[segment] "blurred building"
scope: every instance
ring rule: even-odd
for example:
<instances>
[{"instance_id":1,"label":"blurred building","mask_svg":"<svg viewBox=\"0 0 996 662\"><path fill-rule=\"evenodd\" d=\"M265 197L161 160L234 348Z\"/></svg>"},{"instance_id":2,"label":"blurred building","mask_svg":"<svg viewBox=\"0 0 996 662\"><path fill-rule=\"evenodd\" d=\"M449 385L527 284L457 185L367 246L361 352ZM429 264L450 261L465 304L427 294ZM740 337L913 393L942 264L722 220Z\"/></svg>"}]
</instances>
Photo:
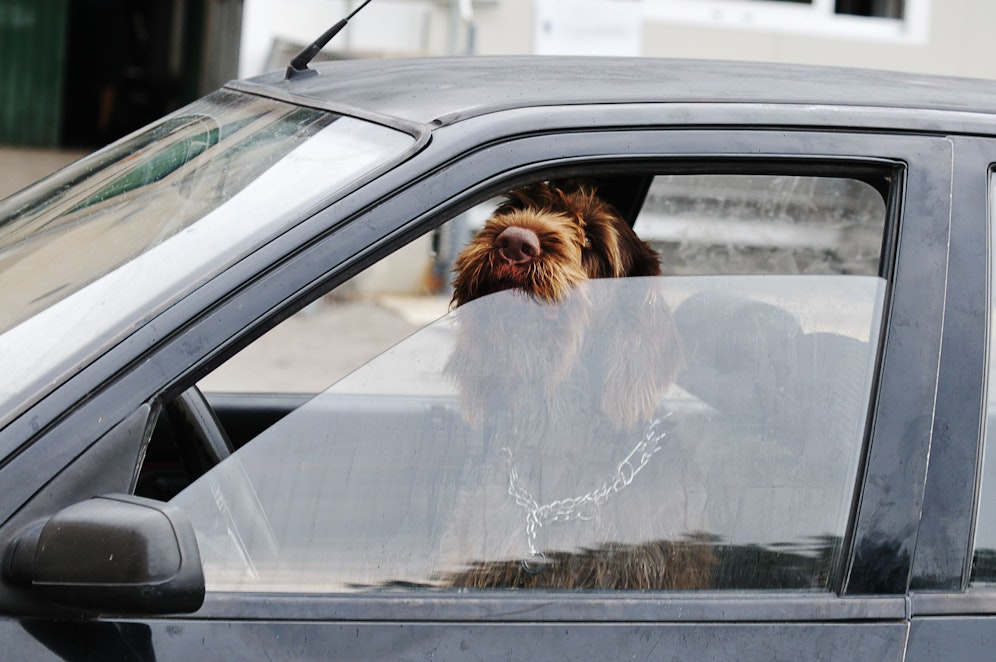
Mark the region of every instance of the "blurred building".
<instances>
[{"instance_id":1,"label":"blurred building","mask_svg":"<svg viewBox=\"0 0 996 662\"><path fill-rule=\"evenodd\" d=\"M996 78L996 59L988 54L990 26L996 24L996 2L989 0L515 0L375 0L322 52L321 57L376 57L460 54L586 54L739 59L837 65ZM0 0L0 144L90 149L110 141L233 79L282 68L294 53L360 4L360 0Z\"/></svg>"},{"instance_id":2,"label":"blurred building","mask_svg":"<svg viewBox=\"0 0 996 662\"><path fill-rule=\"evenodd\" d=\"M243 0L0 0L0 144L34 146L90 148L105 144L210 91L237 74Z\"/></svg>"},{"instance_id":3,"label":"blurred building","mask_svg":"<svg viewBox=\"0 0 996 662\"><path fill-rule=\"evenodd\" d=\"M501 54L530 53L557 54L604 54L736 59L837 65L996 78L996 60L989 55L991 25L996 24L996 3L991 0L679 0L409 0L374 0L326 50L338 55L436 55L456 53ZM274 41L304 45L348 12L360 0L246 0L240 75L254 75L277 65L270 57Z\"/></svg>"}]
</instances>

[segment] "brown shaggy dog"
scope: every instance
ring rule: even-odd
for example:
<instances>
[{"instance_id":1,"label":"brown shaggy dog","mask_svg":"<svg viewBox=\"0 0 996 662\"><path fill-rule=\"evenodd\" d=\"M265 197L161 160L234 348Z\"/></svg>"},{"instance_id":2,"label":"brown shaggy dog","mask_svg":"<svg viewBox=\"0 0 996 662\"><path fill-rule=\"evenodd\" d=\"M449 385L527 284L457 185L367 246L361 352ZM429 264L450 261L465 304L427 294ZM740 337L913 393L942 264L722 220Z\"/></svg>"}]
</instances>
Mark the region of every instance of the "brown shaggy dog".
<instances>
[{"instance_id":1,"label":"brown shaggy dog","mask_svg":"<svg viewBox=\"0 0 996 662\"><path fill-rule=\"evenodd\" d=\"M458 306L482 296L514 287L546 301L560 301L574 284L588 279L661 275L661 266L654 250L642 241L614 209L598 197L593 189L581 186L566 189L544 183L539 183L511 192L456 260L453 302Z\"/></svg>"},{"instance_id":2,"label":"brown shaggy dog","mask_svg":"<svg viewBox=\"0 0 996 662\"><path fill-rule=\"evenodd\" d=\"M446 546L465 570L444 574L445 584L464 587L691 588L708 585L713 561L708 546L669 527L677 519L659 481L655 481L653 456L666 444L660 401L683 364L672 316L656 278L586 285L594 279L661 275L656 252L639 238L615 210L585 185L536 184L509 194L455 262L454 297L459 325L456 345L445 369L457 381L462 416L484 434L487 455L478 487L464 494Z\"/></svg>"},{"instance_id":3,"label":"brown shaggy dog","mask_svg":"<svg viewBox=\"0 0 996 662\"><path fill-rule=\"evenodd\" d=\"M591 328L598 328L600 350L606 343L603 339L613 335L612 352L604 352L599 374L586 376L599 382L591 391L602 395L598 408L611 419L616 428L629 430L647 422L662 393L673 383L682 361L670 310L656 290L658 284L648 282L643 298L592 302L576 285L591 279L651 276L661 276L660 262L652 246L641 240L615 209L600 199L592 188L582 185L558 186L541 182L510 193L455 261L453 305L460 306L489 294L510 290L527 295L524 300L502 299L478 304L479 310L460 316L463 330L447 370L459 381L462 412L468 421L480 424L487 400L503 394L506 406L519 411L536 398L536 387L552 412L558 408L555 401L585 351ZM663 342L645 342L643 336L648 333ZM542 303L560 303L543 308Z\"/></svg>"}]
</instances>

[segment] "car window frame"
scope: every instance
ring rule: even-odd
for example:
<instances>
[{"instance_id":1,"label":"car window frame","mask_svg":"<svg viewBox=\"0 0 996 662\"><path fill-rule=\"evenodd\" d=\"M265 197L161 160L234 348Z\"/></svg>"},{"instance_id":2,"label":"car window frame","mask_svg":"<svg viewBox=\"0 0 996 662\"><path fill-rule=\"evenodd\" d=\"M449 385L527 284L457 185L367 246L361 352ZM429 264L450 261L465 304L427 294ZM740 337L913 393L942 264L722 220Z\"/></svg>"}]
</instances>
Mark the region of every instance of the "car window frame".
<instances>
[{"instance_id":1,"label":"car window frame","mask_svg":"<svg viewBox=\"0 0 996 662\"><path fill-rule=\"evenodd\" d=\"M938 373L938 397L922 516L910 583L910 627L907 660L983 658L989 656L996 641L991 620L996 611L996 584L970 584L979 493L981 484L988 381L994 350L989 346L990 320L994 310L991 295L992 268L993 204L996 182L996 138L952 137L953 157L952 226L947 294L949 306L958 312L944 318L942 355Z\"/></svg>"},{"instance_id":2,"label":"car window frame","mask_svg":"<svg viewBox=\"0 0 996 662\"><path fill-rule=\"evenodd\" d=\"M184 317L196 305L209 311L154 348L145 361L120 376L1 470L0 477L26 467L63 442L71 449L97 436L92 411L125 413L137 397L168 398L320 292L330 289L395 247L500 188L506 188L547 173L607 164L630 167L652 163L698 163L791 164L846 173L849 166L891 167L902 182L893 188L887 233L899 238L886 252L888 274L905 273L924 260L945 266L948 222L949 143L941 137L835 133L831 143L824 132L722 128L673 131L666 128L542 133L467 152L466 145L434 137L433 145L395 170L410 186L391 192L369 185L342 206L369 211L360 222L339 222L342 207L335 204L312 219L332 228L317 241L269 266L272 255L264 250L232 268L257 275L225 298L207 287L166 313ZM873 537L898 530L904 544L912 545L919 516L917 490L923 474L913 473L899 485L908 507L883 519L880 506L857 507L846 580L836 593L814 596L773 593L739 597L709 595L712 607L704 606L701 593L689 598L706 620L723 621L749 612L751 620L797 619L890 620L904 614L905 581L871 590L853 577L865 567L858 551ZM473 618L465 607L475 603L483 620L517 605L548 605L533 611L529 619L554 620L559 607L542 596L523 599L499 594L466 598L401 594L356 598L343 596L297 601L247 595L210 595L198 617L243 618L266 606L268 618L339 618L347 601L352 617L428 620ZM888 466L897 452L912 457L923 451L924 436L906 434L925 408L932 408L935 392L924 384L913 390L890 379L887 392L877 392L858 503L876 504L876 481L895 472ZM911 356L936 355L943 309L942 297L924 297L916 284L894 287L891 278L880 363L909 361ZM572 602L571 619L602 618L612 613L627 620L660 620L660 597L627 594L580 598ZM454 196L425 174L445 166L457 181L450 184L462 194ZM917 414L891 413L877 405L897 400L914 402ZM26 495L0 496L0 515L8 516ZM917 212L899 217L909 196ZM895 323L912 317L926 322L910 327ZM260 261L267 265L268 281L258 279ZM843 598L877 593L872 602ZM565 156L553 161L546 156L552 150ZM815 139L824 145L815 153L810 149ZM195 339L200 352L191 354L190 341ZM428 208L413 219L411 208ZM623 149L639 144L636 154ZM118 347L121 354L135 347ZM360 252L347 247L365 245Z\"/></svg>"}]
</instances>

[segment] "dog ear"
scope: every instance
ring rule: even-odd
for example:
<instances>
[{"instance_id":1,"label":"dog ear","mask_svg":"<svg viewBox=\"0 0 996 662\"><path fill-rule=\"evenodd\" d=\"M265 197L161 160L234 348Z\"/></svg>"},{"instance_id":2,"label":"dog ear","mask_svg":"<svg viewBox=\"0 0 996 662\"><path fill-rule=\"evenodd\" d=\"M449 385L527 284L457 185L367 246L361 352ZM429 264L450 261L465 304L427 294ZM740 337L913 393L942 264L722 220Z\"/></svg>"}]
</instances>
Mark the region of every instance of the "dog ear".
<instances>
[{"instance_id":1,"label":"dog ear","mask_svg":"<svg viewBox=\"0 0 996 662\"><path fill-rule=\"evenodd\" d=\"M631 299L624 297L608 305L612 318L606 321L612 342L606 343L607 350L602 357L602 386L601 409L617 428L631 431L650 420L667 390L676 382L685 365L684 355L671 310L665 300L660 281L647 281L645 291L641 296Z\"/></svg>"},{"instance_id":2,"label":"dog ear","mask_svg":"<svg viewBox=\"0 0 996 662\"><path fill-rule=\"evenodd\" d=\"M658 254L648 243L639 238L632 229L626 226L629 231L620 233L620 241L628 244L622 252L625 257L630 263L625 271L625 277L662 276L662 268Z\"/></svg>"},{"instance_id":3,"label":"dog ear","mask_svg":"<svg viewBox=\"0 0 996 662\"><path fill-rule=\"evenodd\" d=\"M615 208L597 196L594 189L582 187L572 193L564 195L564 213L582 220L587 238L583 256L586 271L590 278L656 276L663 274L657 252L636 234Z\"/></svg>"}]
</instances>

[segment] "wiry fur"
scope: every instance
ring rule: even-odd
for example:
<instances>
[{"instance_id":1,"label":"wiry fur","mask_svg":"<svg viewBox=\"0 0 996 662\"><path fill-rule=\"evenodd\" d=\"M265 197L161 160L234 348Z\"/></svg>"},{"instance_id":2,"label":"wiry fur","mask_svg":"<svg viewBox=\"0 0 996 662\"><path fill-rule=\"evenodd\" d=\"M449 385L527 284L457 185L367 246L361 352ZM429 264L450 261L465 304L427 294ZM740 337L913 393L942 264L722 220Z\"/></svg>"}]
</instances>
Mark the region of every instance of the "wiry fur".
<instances>
[{"instance_id":1,"label":"wiry fur","mask_svg":"<svg viewBox=\"0 0 996 662\"><path fill-rule=\"evenodd\" d=\"M682 590L699 589L710 586L717 561L710 541L693 539L686 541L657 541L635 545L606 544L596 549L576 553L556 552L548 554L542 563L530 566L517 561L476 562L465 571L448 574L444 579L446 585L463 588L486 589L502 588L533 589L658 590L663 589Z\"/></svg>"},{"instance_id":2,"label":"wiry fur","mask_svg":"<svg viewBox=\"0 0 996 662\"><path fill-rule=\"evenodd\" d=\"M593 189L583 186L568 190L542 183L511 192L456 260L453 303L458 306L485 295L507 289L519 289L538 299L560 302L574 284L587 279L616 277L657 276L661 274L660 263L653 249L642 241L614 209L598 197ZM496 240L503 230L514 226L536 232L542 252L539 258L522 267L505 263L496 249Z\"/></svg>"},{"instance_id":3,"label":"wiry fur","mask_svg":"<svg viewBox=\"0 0 996 662\"><path fill-rule=\"evenodd\" d=\"M456 345L445 369L458 383L461 412L468 423L490 430L489 456L481 484L461 496L457 512L467 514L449 531L450 549L466 548L462 557L496 559L465 562L466 570L442 577L447 585L480 588L694 588L708 585L714 561L705 541L667 541L658 509L666 505L648 503L662 488L654 479L652 465L587 517L546 526L539 544L547 560L538 569L521 560L525 511L508 490L512 471L538 501L577 496L605 483L655 419L663 393L674 383L683 361L670 310L656 281L648 278L626 296L578 286L591 279L661 275L661 267L656 254L591 187L538 184L510 193L455 262L454 297L459 327ZM502 244L503 232L513 227L514 245ZM603 543L624 540L655 541L637 544Z\"/></svg>"},{"instance_id":4,"label":"wiry fur","mask_svg":"<svg viewBox=\"0 0 996 662\"><path fill-rule=\"evenodd\" d=\"M475 303L481 309L459 316L462 330L447 369L459 382L462 411L468 421L479 424L497 396L504 399L504 408L519 411L529 403L546 402L548 413L576 415L575 407L565 406L558 394L573 397L584 379L587 392L601 394L601 401L593 406L609 417L617 428L631 430L648 420L664 390L671 385L683 364L670 310L661 295L649 286L644 300L628 306L608 301L592 302L574 286L589 279L661 275L661 267L655 251L637 236L620 215L588 186L565 188L542 183L511 192L456 260L453 303L459 307L486 295L512 289L525 295L521 300L505 297L500 301ZM535 233L540 252L530 261L515 265L503 258L497 242L503 231L513 227ZM605 354L597 374L591 374L592 361L586 374L573 374L591 328L598 328L600 337L617 336L613 352ZM559 303L547 314L535 303ZM502 315L490 308L503 305ZM645 342L648 332L656 342Z\"/></svg>"}]
</instances>

